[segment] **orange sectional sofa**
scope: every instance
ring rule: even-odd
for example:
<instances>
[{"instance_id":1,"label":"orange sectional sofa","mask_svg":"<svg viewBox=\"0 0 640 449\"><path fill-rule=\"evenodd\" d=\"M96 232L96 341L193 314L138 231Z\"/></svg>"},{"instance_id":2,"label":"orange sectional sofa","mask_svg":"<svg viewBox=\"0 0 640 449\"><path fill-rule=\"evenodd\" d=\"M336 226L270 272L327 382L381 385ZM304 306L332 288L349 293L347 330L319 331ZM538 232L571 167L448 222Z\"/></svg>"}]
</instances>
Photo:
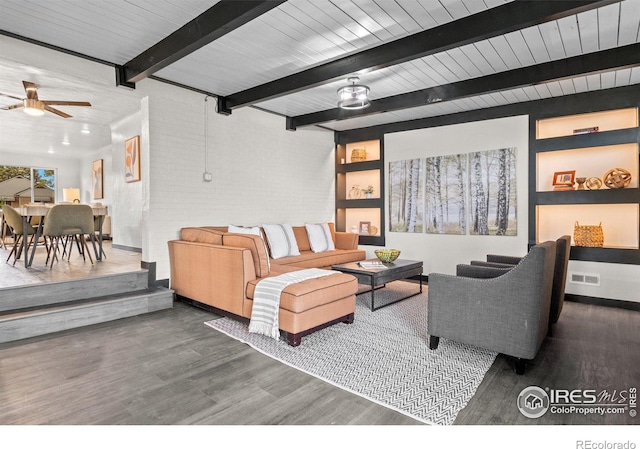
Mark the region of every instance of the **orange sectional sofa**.
<instances>
[{"instance_id":1,"label":"orange sectional sofa","mask_svg":"<svg viewBox=\"0 0 640 449\"><path fill-rule=\"evenodd\" d=\"M367 253L357 248L358 235L336 231L330 223L331 234L336 250L315 253L311 250L305 227L292 227L301 255L270 259L266 240L257 235L229 233L226 227L188 227L181 230L180 239L168 242L170 255L171 285L179 299L221 314L246 321L250 320L255 286L263 278L306 268L329 268L335 264L364 260ZM356 278L347 274L337 273L332 275L311 279L291 285L283 290L280 303L279 326L292 346L299 345L302 337L321 328L340 322L353 322L355 309Z\"/></svg>"}]
</instances>

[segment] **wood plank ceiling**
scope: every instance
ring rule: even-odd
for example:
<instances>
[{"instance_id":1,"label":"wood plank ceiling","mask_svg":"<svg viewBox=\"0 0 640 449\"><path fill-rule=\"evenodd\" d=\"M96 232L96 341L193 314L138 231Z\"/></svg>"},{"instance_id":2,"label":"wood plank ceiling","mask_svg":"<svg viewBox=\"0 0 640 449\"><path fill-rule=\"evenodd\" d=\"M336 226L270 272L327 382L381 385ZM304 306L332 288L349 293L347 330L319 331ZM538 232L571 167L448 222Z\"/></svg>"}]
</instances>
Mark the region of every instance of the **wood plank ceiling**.
<instances>
[{"instance_id":1,"label":"wood plank ceiling","mask_svg":"<svg viewBox=\"0 0 640 449\"><path fill-rule=\"evenodd\" d=\"M288 117L289 128L318 125L337 131L467 111L507 104L640 83L640 0L598 1L420 0L287 0L259 11L245 23L229 28L190 53L155 70L154 77L223 97L229 110L246 105L238 98L254 98L246 104ZM2 0L0 18L1 34L34 40L126 68L129 61L212 8L220 8L229 2L198 0ZM349 75L356 75L371 88L372 107L354 114L336 110L337 91ZM433 50L398 60L378 50L397 41L404 44L396 49L431 46ZM368 51L388 61L370 65L363 61ZM337 66L358 68L346 74L335 70ZM533 23L517 22L518 10ZM230 2L256 8L261 2ZM545 8L556 12L534 15ZM278 86L291 83L290 92Z\"/></svg>"}]
</instances>

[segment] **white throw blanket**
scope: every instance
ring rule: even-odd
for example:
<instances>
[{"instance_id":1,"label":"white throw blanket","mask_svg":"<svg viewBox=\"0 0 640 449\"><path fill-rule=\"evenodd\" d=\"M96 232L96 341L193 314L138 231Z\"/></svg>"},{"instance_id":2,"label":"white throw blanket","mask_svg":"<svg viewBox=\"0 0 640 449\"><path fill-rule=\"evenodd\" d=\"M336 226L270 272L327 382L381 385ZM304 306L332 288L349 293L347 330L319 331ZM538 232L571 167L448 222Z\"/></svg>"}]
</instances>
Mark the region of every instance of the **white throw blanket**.
<instances>
[{"instance_id":1,"label":"white throw blanket","mask_svg":"<svg viewBox=\"0 0 640 449\"><path fill-rule=\"evenodd\" d=\"M257 283L254 294L251 318L249 328L249 332L262 334L278 340L280 336L278 315L281 293L287 286L310 279L336 274L336 271L327 270L315 268L310 268L263 279Z\"/></svg>"}]
</instances>

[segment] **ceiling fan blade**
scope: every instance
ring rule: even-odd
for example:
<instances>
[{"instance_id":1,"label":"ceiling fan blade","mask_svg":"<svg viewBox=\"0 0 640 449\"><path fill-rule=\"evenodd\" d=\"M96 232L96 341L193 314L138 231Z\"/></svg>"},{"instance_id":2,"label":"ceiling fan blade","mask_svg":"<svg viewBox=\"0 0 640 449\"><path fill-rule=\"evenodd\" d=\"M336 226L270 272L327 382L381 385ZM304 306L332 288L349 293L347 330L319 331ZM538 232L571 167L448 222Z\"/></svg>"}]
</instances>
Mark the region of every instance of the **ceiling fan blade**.
<instances>
[{"instance_id":1,"label":"ceiling fan blade","mask_svg":"<svg viewBox=\"0 0 640 449\"><path fill-rule=\"evenodd\" d=\"M10 110L18 108L23 107L24 104L23 103L19 103L19 104L10 105L5 107L0 108L0 109L5 110Z\"/></svg>"},{"instance_id":2,"label":"ceiling fan blade","mask_svg":"<svg viewBox=\"0 0 640 449\"><path fill-rule=\"evenodd\" d=\"M44 109L55 114L64 118L68 118L72 117L72 116L61 111L57 109L51 107L46 104L44 105Z\"/></svg>"},{"instance_id":3,"label":"ceiling fan blade","mask_svg":"<svg viewBox=\"0 0 640 449\"><path fill-rule=\"evenodd\" d=\"M0 96L2 96L18 100L22 100L22 98L6 94L0 93Z\"/></svg>"},{"instance_id":4,"label":"ceiling fan blade","mask_svg":"<svg viewBox=\"0 0 640 449\"><path fill-rule=\"evenodd\" d=\"M23 81L24 88L28 99L33 99L37 100L38 99L37 90L39 86L34 83L26 81Z\"/></svg>"},{"instance_id":5,"label":"ceiling fan blade","mask_svg":"<svg viewBox=\"0 0 640 449\"><path fill-rule=\"evenodd\" d=\"M87 102L71 101L58 101L40 100L47 105L58 105L79 106L91 106L91 103Z\"/></svg>"}]
</instances>

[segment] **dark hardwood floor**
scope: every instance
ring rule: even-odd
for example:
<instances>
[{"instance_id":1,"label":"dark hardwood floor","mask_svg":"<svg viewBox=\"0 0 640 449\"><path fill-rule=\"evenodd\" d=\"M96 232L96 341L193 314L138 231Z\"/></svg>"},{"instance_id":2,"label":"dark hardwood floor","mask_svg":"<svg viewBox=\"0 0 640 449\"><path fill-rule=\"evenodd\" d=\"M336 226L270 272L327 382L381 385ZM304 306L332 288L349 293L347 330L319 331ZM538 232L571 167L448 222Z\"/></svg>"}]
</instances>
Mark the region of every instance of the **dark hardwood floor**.
<instances>
[{"instance_id":1,"label":"dark hardwood floor","mask_svg":"<svg viewBox=\"0 0 640 449\"><path fill-rule=\"evenodd\" d=\"M0 424L242 424L269 425L273 424L404 425L422 424L406 416L335 387L280 363L204 325L214 315L178 302L173 309L0 345ZM540 419L527 419L516 409L516 398L523 388L532 385L557 389L627 389L640 383L640 312L567 302L553 337L546 340L538 357L523 376L514 375L510 359L499 356L467 407L458 416L455 424L638 424L628 414L611 416L555 415L548 413Z\"/></svg>"}]
</instances>

